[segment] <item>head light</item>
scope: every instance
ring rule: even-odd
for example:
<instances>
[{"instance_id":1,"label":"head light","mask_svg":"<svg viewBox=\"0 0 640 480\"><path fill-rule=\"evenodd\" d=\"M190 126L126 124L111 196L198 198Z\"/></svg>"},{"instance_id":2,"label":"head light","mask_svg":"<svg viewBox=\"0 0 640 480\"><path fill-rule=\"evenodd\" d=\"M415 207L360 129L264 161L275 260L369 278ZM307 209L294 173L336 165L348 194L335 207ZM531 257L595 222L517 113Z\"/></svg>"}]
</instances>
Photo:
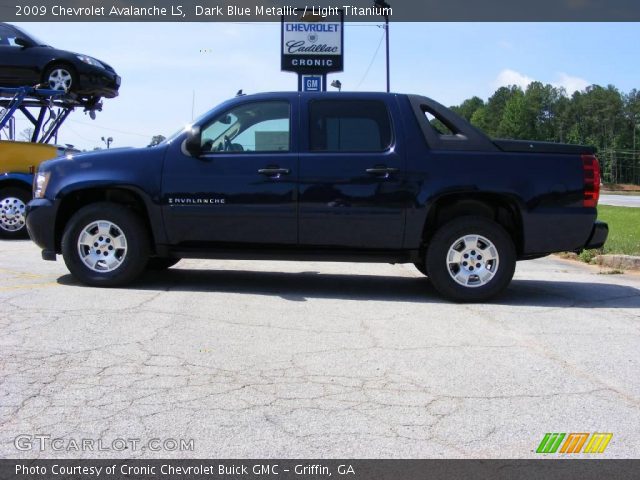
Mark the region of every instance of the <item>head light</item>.
<instances>
[{"instance_id":1,"label":"head light","mask_svg":"<svg viewBox=\"0 0 640 480\"><path fill-rule=\"evenodd\" d=\"M77 54L77 58L83 62L93 66L101 68L105 68L99 61L91 57L85 55Z\"/></svg>"},{"instance_id":2,"label":"head light","mask_svg":"<svg viewBox=\"0 0 640 480\"><path fill-rule=\"evenodd\" d=\"M34 193L34 198L38 199L39 198L44 198L46 190L49 180L51 172L45 172L39 171L36 175L34 179L33 191Z\"/></svg>"}]
</instances>

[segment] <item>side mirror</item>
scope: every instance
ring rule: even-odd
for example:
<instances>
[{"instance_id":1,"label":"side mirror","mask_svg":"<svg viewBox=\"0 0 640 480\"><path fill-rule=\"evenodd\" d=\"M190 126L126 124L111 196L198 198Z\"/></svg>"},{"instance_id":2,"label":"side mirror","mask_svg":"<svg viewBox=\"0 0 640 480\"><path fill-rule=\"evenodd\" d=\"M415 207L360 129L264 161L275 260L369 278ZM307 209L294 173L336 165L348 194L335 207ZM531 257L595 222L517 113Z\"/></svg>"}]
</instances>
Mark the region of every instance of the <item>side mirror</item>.
<instances>
[{"instance_id":1,"label":"side mirror","mask_svg":"<svg viewBox=\"0 0 640 480\"><path fill-rule=\"evenodd\" d=\"M33 45L34 44L30 41L26 39L21 37L17 37L16 39L15 37L14 43L19 46L25 48L32 47Z\"/></svg>"},{"instance_id":2,"label":"side mirror","mask_svg":"<svg viewBox=\"0 0 640 480\"><path fill-rule=\"evenodd\" d=\"M185 150L192 156L198 158L201 153L201 134L200 127L193 126L187 135L184 146Z\"/></svg>"}]
</instances>

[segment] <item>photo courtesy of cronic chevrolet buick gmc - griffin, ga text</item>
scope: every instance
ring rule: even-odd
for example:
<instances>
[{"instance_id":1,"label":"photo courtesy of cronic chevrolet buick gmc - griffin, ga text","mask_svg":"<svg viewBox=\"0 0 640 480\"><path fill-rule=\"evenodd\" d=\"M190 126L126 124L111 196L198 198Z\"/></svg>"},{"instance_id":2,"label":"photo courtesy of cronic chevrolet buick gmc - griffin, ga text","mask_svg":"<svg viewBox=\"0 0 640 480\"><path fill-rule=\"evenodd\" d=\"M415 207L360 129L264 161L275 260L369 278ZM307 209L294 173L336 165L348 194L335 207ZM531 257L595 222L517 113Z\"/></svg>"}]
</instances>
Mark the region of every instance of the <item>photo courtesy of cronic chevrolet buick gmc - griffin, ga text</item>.
<instances>
[{"instance_id":1,"label":"photo courtesy of cronic chevrolet buick gmc - griffin, ga text","mask_svg":"<svg viewBox=\"0 0 640 480\"><path fill-rule=\"evenodd\" d=\"M600 181L599 165L591 147L523 141L492 140L449 109L423 96L382 93L294 93L243 95L223 103L159 145L147 148L114 150L74 155L41 163L34 182L34 198L27 206L27 227L32 239L42 248L43 259L54 260L60 253L72 274L88 286L118 286L134 280L147 268L168 268L183 258L310 260L413 263L443 296L456 301L484 301L503 291L511 281L517 260L533 259L554 252L602 247L608 235L608 225L596 220Z\"/></svg>"}]
</instances>

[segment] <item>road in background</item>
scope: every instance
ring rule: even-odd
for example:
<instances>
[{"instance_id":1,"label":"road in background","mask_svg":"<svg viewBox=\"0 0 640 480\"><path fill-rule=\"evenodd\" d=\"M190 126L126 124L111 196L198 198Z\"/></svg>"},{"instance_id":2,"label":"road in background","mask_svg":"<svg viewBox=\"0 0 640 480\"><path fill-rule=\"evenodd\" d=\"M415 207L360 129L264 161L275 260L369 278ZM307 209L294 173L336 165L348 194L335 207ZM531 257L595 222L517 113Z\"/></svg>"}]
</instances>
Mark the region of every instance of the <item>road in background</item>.
<instances>
[{"instance_id":1,"label":"road in background","mask_svg":"<svg viewBox=\"0 0 640 480\"><path fill-rule=\"evenodd\" d=\"M606 205L614 206L631 207L640 207L640 195L626 195L607 194L599 196L599 204Z\"/></svg>"},{"instance_id":2,"label":"road in background","mask_svg":"<svg viewBox=\"0 0 640 480\"><path fill-rule=\"evenodd\" d=\"M514 282L499 301L481 306L445 303L413 266L358 264L187 260L165 273L152 273L127 289L98 289L81 286L68 274L63 262L44 262L33 243L0 241L0 456L14 458L97 457L289 458L536 457L534 451L546 432L613 432L613 438L602 458L639 458L640 450L640 275L604 275L598 268L551 258L519 263ZM64 440L101 439L108 446L116 438L195 438L192 452L110 451L16 451L13 441L18 434L47 434Z\"/></svg>"}]
</instances>

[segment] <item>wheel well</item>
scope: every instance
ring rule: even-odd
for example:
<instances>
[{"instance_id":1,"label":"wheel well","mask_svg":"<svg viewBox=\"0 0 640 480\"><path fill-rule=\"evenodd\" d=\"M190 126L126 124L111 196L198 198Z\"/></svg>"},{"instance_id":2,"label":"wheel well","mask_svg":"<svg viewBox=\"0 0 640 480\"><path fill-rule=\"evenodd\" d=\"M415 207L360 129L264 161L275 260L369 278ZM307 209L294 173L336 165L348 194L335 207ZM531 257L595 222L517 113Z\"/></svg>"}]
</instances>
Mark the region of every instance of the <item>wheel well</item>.
<instances>
[{"instance_id":1,"label":"wheel well","mask_svg":"<svg viewBox=\"0 0 640 480\"><path fill-rule=\"evenodd\" d=\"M140 216L146 227L150 237L150 247L153 252L155 248L155 243L147 209L141 197L133 191L122 188L108 188L106 189L88 189L72 192L63 199L57 213L55 228L55 233L56 251L61 251L61 242L65 227L72 216L80 209L90 204L100 202L110 202L125 206L130 208Z\"/></svg>"},{"instance_id":2,"label":"wheel well","mask_svg":"<svg viewBox=\"0 0 640 480\"><path fill-rule=\"evenodd\" d=\"M15 179L11 179L0 182L0 189L7 188L19 188L31 193L32 189L32 185L20 180Z\"/></svg>"},{"instance_id":3,"label":"wheel well","mask_svg":"<svg viewBox=\"0 0 640 480\"><path fill-rule=\"evenodd\" d=\"M71 63L65 60L53 60L47 64L42 71L42 81L43 81L47 80L44 78L47 72L51 67L55 65L59 65L64 66L71 69L72 73L76 73L77 71L74 65Z\"/></svg>"},{"instance_id":4,"label":"wheel well","mask_svg":"<svg viewBox=\"0 0 640 480\"><path fill-rule=\"evenodd\" d=\"M522 253L523 245L523 232L521 216L518 208L514 201L499 195L483 194L472 195L464 194L448 195L438 200L429 211L424 227L422 236L424 245L428 244L431 238L440 226L456 217L470 215L481 216L495 221L507 231L511 237L518 254Z\"/></svg>"}]
</instances>

